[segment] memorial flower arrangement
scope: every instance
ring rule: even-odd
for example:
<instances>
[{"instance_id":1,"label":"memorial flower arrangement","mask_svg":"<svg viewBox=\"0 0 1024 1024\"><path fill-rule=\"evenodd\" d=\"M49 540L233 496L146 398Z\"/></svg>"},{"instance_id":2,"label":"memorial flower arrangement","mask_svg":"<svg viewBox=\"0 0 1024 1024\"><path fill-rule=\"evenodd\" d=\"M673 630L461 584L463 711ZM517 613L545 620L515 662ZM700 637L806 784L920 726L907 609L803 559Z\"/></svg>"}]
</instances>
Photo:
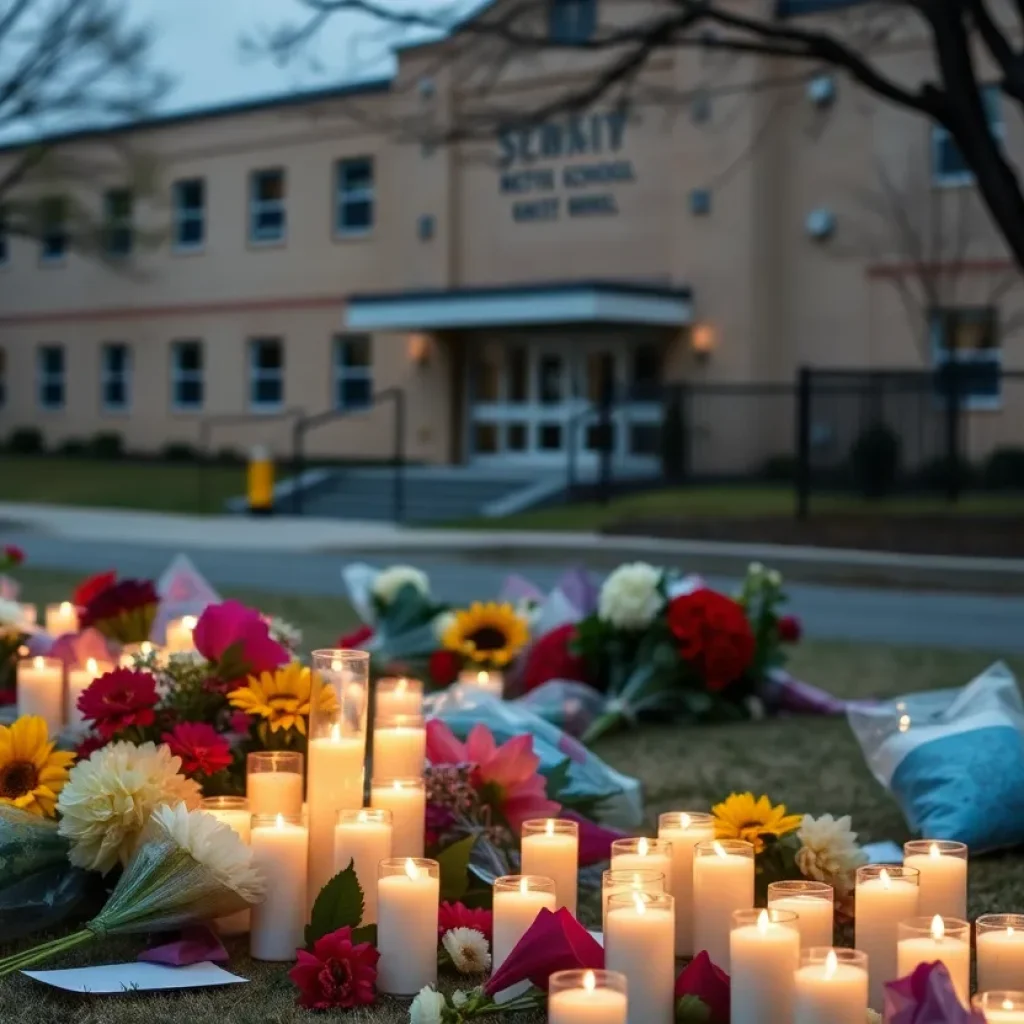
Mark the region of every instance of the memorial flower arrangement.
<instances>
[{"instance_id":1,"label":"memorial flower arrangement","mask_svg":"<svg viewBox=\"0 0 1024 1024\"><path fill-rule=\"evenodd\" d=\"M136 644L149 640L159 605L159 596L152 580L117 579L114 573L105 573L88 579L75 592L75 603L78 608L79 625L82 630L95 629L105 637L120 644Z\"/></svg>"},{"instance_id":2,"label":"memorial flower arrangement","mask_svg":"<svg viewBox=\"0 0 1024 1024\"><path fill-rule=\"evenodd\" d=\"M31 624L26 620L23 608L16 600L18 588L14 581L0 574L0 703L7 704L13 702L17 659L19 650L26 640ZM0 573L22 565L25 559L23 551L15 545L5 545L0 550Z\"/></svg>"},{"instance_id":3,"label":"memorial flower arrangement","mask_svg":"<svg viewBox=\"0 0 1024 1024\"><path fill-rule=\"evenodd\" d=\"M40 817L55 818L57 799L68 781L70 764L74 761L74 753L55 750L55 742L49 737L45 720L37 716L23 716L9 726L0 725L0 803Z\"/></svg>"}]
</instances>

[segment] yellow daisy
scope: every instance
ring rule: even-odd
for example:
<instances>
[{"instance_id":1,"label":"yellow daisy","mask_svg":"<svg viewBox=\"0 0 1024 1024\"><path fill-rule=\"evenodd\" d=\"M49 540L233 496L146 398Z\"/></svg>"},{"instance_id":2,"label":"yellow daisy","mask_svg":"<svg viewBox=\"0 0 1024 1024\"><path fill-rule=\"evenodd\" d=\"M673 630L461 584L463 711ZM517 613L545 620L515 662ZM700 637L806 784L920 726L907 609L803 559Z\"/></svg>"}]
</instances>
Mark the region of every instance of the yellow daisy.
<instances>
[{"instance_id":1,"label":"yellow daisy","mask_svg":"<svg viewBox=\"0 0 1024 1024\"><path fill-rule=\"evenodd\" d=\"M228 695L231 705L247 714L261 717L269 723L272 732L294 728L304 735L307 729L306 721L310 713L311 695L314 678L310 669L297 662L293 662L273 672L264 672L258 677L250 676L246 686L233 691ZM336 710L337 702L333 689L324 686L320 691L320 710L331 714Z\"/></svg>"},{"instance_id":2,"label":"yellow daisy","mask_svg":"<svg viewBox=\"0 0 1024 1024\"><path fill-rule=\"evenodd\" d=\"M763 837L768 835L780 837L799 828L803 820L803 815L787 815L785 805L773 806L767 796L763 795L756 800L751 792L741 794L735 793L713 808L717 838L744 840L753 844L757 855L766 847Z\"/></svg>"},{"instance_id":3,"label":"yellow daisy","mask_svg":"<svg viewBox=\"0 0 1024 1024\"><path fill-rule=\"evenodd\" d=\"M54 817L57 798L68 779L69 769L76 756L71 752L55 751L53 742L49 741L46 721L39 716L22 716L9 727L0 726L0 803L10 805L41 817Z\"/></svg>"},{"instance_id":4,"label":"yellow daisy","mask_svg":"<svg viewBox=\"0 0 1024 1024\"><path fill-rule=\"evenodd\" d=\"M530 638L527 621L511 604L485 603L474 602L470 607L453 613L452 619L444 633L443 642L445 648L460 653L472 662L499 667L507 665L525 646Z\"/></svg>"}]
</instances>

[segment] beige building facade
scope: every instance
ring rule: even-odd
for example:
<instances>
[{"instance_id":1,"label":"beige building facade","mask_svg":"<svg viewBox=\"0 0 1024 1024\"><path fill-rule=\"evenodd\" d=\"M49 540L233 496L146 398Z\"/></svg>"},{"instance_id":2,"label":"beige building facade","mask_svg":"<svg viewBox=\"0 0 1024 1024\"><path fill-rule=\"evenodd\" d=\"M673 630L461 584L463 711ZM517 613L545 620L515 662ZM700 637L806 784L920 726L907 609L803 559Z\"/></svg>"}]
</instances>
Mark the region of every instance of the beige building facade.
<instances>
[{"instance_id":1,"label":"beige building facade","mask_svg":"<svg viewBox=\"0 0 1024 1024\"><path fill-rule=\"evenodd\" d=\"M925 368L955 356L983 368L968 409L986 446L1014 441L1023 413L999 385L999 366L1024 368L1011 322L1020 315L1024 293L951 143L924 120L885 104L842 78L758 59L727 60L684 49L655 57L627 106L604 102L581 114L560 113L485 141L434 145L396 124L452 128L479 101L472 76L460 76L441 43L401 50L393 80L156 120L118 133L159 168L154 193L128 197L115 179L89 201L108 225L106 260L77 253L59 216L61 182L29 184L31 196L54 206L53 229L41 242L7 238L0 252L0 435L25 425L41 428L49 445L117 430L130 450L155 451L172 442L242 450L259 442L287 456L298 418L320 416L304 437L308 455L325 458L379 460L395 452L394 394L404 396L406 457L415 461L524 468L563 466L573 446L584 462L594 456L596 405L608 380L616 383L614 456L625 467L649 468L657 462L662 384L788 384L800 367ZM792 446L792 420L740 401L717 403L699 435L724 470L743 471ZM560 51L511 62L492 91L506 109L531 109L595 70L595 58ZM919 39L897 39L877 59L892 74L913 79L929 57ZM992 96L991 113L1013 158L1024 154L1024 130ZM110 136L84 133L61 144L81 153L100 153ZM594 0L594 18L628 18L630 4ZM956 240L957 251L936 247L935 237Z\"/></svg>"}]
</instances>

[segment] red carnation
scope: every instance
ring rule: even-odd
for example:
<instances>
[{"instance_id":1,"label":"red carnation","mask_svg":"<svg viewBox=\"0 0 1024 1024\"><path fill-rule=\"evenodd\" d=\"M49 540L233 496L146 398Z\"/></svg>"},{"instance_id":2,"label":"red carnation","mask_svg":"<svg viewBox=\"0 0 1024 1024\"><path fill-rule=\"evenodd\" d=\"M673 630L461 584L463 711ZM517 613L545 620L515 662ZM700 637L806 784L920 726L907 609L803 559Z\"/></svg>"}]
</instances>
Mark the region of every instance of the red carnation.
<instances>
[{"instance_id":1,"label":"red carnation","mask_svg":"<svg viewBox=\"0 0 1024 1024\"><path fill-rule=\"evenodd\" d=\"M436 651L431 654L428 665L428 672L431 680L436 687L445 687L451 684L458 678L462 665L461 657L454 651L442 649Z\"/></svg>"},{"instance_id":2,"label":"red carnation","mask_svg":"<svg viewBox=\"0 0 1024 1024\"><path fill-rule=\"evenodd\" d=\"M567 623L541 636L534 644L528 654L523 675L525 690L528 692L549 681L561 679L588 683L585 660L571 651L571 645L576 633L576 624Z\"/></svg>"},{"instance_id":3,"label":"red carnation","mask_svg":"<svg viewBox=\"0 0 1024 1024\"><path fill-rule=\"evenodd\" d=\"M350 927L344 927L317 940L311 953L302 949L297 950L297 964L289 972L289 976L300 991L298 1002L302 1007L313 1010L348 1009L373 1003L376 999L376 983L379 952L369 943L352 944Z\"/></svg>"},{"instance_id":4,"label":"red carnation","mask_svg":"<svg viewBox=\"0 0 1024 1024\"><path fill-rule=\"evenodd\" d=\"M447 932L457 928L465 928L474 929L479 932L490 942L493 931L493 913L485 909L471 909L459 902L454 903L444 902L439 906L438 929L439 938L443 938Z\"/></svg>"},{"instance_id":5,"label":"red carnation","mask_svg":"<svg viewBox=\"0 0 1024 1024\"><path fill-rule=\"evenodd\" d=\"M80 609L79 628L84 631L89 628L95 628L103 635L124 644L139 643L149 638L159 602L159 598L152 580L128 580L117 582L96 594Z\"/></svg>"},{"instance_id":6,"label":"red carnation","mask_svg":"<svg viewBox=\"0 0 1024 1024\"><path fill-rule=\"evenodd\" d=\"M89 759L93 753L106 745L106 741L100 736L94 733L90 733L79 743L75 750L76 757L80 762Z\"/></svg>"},{"instance_id":7,"label":"red carnation","mask_svg":"<svg viewBox=\"0 0 1024 1024\"><path fill-rule=\"evenodd\" d=\"M12 705L16 703L16 688L10 688L8 689L0 689L0 707Z\"/></svg>"},{"instance_id":8,"label":"red carnation","mask_svg":"<svg viewBox=\"0 0 1024 1024\"><path fill-rule=\"evenodd\" d=\"M22 564L25 559L24 551L20 547L13 545L6 545L3 549L4 562L10 566L17 566Z\"/></svg>"},{"instance_id":9,"label":"red carnation","mask_svg":"<svg viewBox=\"0 0 1024 1024\"><path fill-rule=\"evenodd\" d=\"M155 720L154 709L159 700L154 677L150 673L119 668L98 677L79 697L77 705L84 718L92 723L104 741L108 741L123 730L134 726L144 728L153 724Z\"/></svg>"},{"instance_id":10,"label":"red carnation","mask_svg":"<svg viewBox=\"0 0 1024 1024\"><path fill-rule=\"evenodd\" d=\"M86 607L94 598L114 585L117 577L115 571L107 571L92 576L83 581L74 592L72 600L74 605L81 609Z\"/></svg>"},{"instance_id":11,"label":"red carnation","mask_svg":"<svg viewBox=\"0 0 1024 1024\"><path fill-rule=\"evenodd\" d=\"M175 726L171 732L163 734L162 740L168 747L172 755L182 758L182 771L187 775L212 775L228 767L233 760L228 742L210 725L202 722L184 722Z\"/></svg>"},{"instance_id":12,"label":"red carnation","mask_svg":"<svg viewBox=\"0 0 1024 1024\"><path fill-rule=\"evenodd\" d=\"M799 642L802 636L802 625L800 620L796 616L789 615L778 618L778 634L780 642L794 644Z\"/></svg>"},{"instance_id":13,"label":"red carnation","mask_svg":"<svg viewBox=\"0 0 1024 1024\"><path fill-rule=\"evenodd\" d=\"M722 690L742 676L752 662L756 652L756 642L743 608L732 599L705 587L671 600L667 612L667 624L678 642L680 655L700 672L707 689L714 691Z\"/></svg>"},{"instance_id":14,"label":"red carnation","mask_svg":"<svg viewBox=\"0 0 1024 1024\"><path fill-rule=\"evenodd\" d=\"M362 625L353 631L341 637L338 641L337 647L344 649L362 649L364 645L374 636L374 629L367 625Z\"/></svg>"}]
</instances>

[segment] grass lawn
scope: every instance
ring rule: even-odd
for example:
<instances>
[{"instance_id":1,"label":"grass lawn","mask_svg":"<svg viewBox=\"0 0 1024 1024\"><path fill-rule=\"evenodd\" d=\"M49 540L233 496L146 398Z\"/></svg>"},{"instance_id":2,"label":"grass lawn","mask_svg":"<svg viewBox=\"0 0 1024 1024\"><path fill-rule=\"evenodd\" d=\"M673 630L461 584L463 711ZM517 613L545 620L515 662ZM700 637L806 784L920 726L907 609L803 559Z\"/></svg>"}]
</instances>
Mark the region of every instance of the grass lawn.
<instances>
[{"instance_id":1,"label":"grass lawn","mask_svg":"<svg viewBox=\"0 0 1024 1024\"><path fill-rule=\"evenodd\" d=\"M605 739L596 750L614 766L643 780L647 799L647 823L652 829L661 810L706 807L735 789L766 793L797 812L851 814L864 841L907 838L900 813L867 772L850 731L843 719L801 718L705 728L651 727ZM290 1024L326 1018L296 1009L284 966L254 964L245 954L244 942L233 945L230 968L252 981L248 986L171 996L68 997L57 994L20 976L0 981L0 1020L7 1024ZM996 655L809 642L794 650L794 672L843 696L890 694L962 684L995 659ZM972 861L969 915L1024 907L1024 856L1000 855ZM330 640L351 618L344 601L289 599L239 592L238 597L290 618L305 628L308 647ZM121 940L102 949L80 951L61 962L65 965L131 960L144 942ZM23 573L27 598L41 600L63 596L73 578L49 573ZM409 1014L400 1004L387 1002L368 1010L347 1012L342 1018L357 1024L405 1024ZM1018 673L1024 673L1024 659L1010 660ZM540 1024L540 1019L519 1018L525 1024Z\"/></svg>"}]
</instances>

